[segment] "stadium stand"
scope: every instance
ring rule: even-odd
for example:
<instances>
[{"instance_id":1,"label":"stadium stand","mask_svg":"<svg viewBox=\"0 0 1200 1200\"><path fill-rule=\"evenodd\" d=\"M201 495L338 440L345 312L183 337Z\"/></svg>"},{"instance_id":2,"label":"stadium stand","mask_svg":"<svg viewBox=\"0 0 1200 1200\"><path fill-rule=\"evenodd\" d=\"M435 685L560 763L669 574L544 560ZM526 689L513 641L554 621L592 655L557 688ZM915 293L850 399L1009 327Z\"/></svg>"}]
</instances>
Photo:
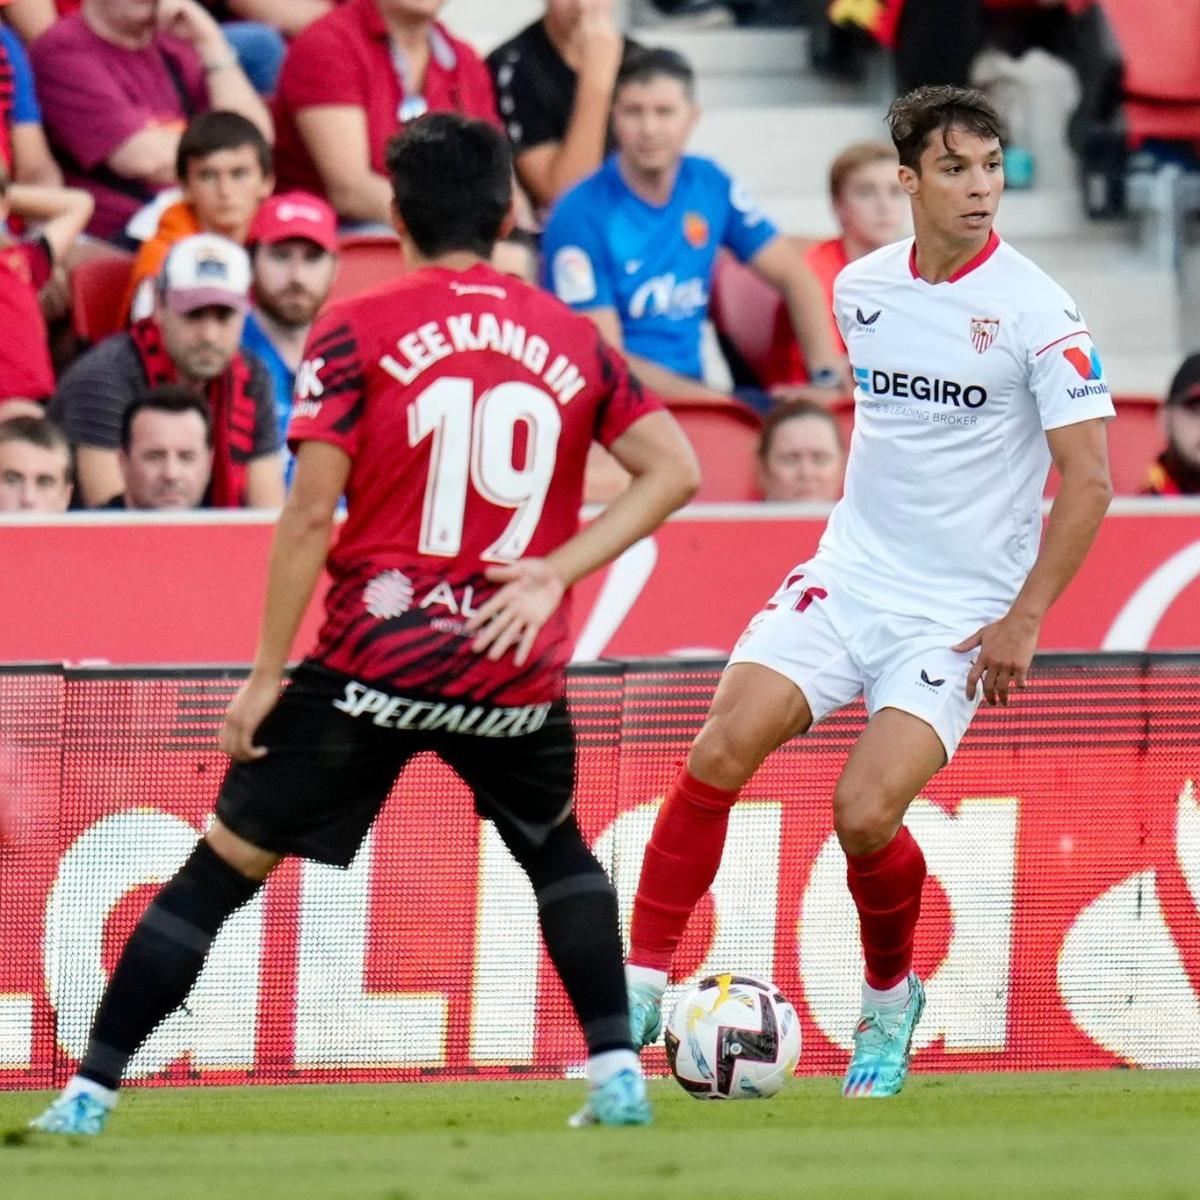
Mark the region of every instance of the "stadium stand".
<instances>
[{"instance_id":1,"label":"stadium stand","mask_svg":"<svg viewBox=\"0 0 1200 1200\"><path fill-rule=\"evenodd\" d=\"M759 383L765 378L773 345L773 335L783 301L781 295L727 252L723 250L718 257L711 292L710 317L726 344L726 349L741 360L741 364L730 364L738 383ZM753 376L752 380L738 379L738 368L743 364Z\"/></svg>"},{"instance_id":2,"label":"stadium stand","mask_svg":"<svg viewBox=\"0 0 1200 1200\"><path fill-rule=\"evenodd\" d=\"M691 441L702 466L702 483L695 502L756 500L760 498L755 471L755 458L761 426L759 418L747 408L733 401L699 399L691 400L674 399L668 406Z\"/></svg>"},{"instance_id":3,"label":"stadium stand","mask_svg":"<svg viewBox=\"0 0 1200 1200\"><path fill-rule=\"evenodd\" d=\"M338 271L326 303L332 303L377 287L393 279L404 270L397 240L390 235L346 235L340 240Z\"/></svg>"},{"instance_id":4,"label":"stadium stand","mask_svg":"<svg viewBox=\"0 0 1200 1200\"><path fill-rule=\"evenodd\" d=\"M93 345L120 329L122 300L128 285L134 257L129 254L115 253L82 263L71 274L71 308L73 333L87 345Z\"/></svg>"}]
</instances>

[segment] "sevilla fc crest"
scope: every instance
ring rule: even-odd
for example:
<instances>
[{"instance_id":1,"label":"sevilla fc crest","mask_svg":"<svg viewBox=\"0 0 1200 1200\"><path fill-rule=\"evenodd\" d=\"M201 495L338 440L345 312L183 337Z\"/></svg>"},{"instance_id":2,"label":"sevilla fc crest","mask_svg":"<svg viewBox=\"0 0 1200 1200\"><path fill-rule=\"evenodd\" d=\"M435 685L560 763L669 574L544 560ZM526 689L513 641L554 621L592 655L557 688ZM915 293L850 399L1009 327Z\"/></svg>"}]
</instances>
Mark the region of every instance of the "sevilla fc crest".
<instances>
[{"instance_id":1,"label":"sevilla fc crest","mask_svg":"<svg viewBox=\"0 0 1200 1200\"><path fill-rule=\"evenodd\" d=\"M999 318L986 318L972 317L970 324L970 334L972 343L978 353L983 354L991 347L998 335L1000 324Z\"/></svg>"}]
</instances>

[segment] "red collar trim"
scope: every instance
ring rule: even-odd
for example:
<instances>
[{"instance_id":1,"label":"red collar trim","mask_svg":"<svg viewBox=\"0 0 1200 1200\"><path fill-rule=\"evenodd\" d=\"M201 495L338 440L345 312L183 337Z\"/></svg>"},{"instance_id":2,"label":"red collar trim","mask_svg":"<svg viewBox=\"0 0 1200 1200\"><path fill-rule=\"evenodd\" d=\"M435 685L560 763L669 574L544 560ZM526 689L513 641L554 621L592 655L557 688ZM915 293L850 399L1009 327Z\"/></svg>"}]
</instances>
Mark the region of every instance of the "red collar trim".
<instances>
[{"instance_id":1,"label":"red collar trim","mask_svg":"<svg viewBox=\"0 0 1200 1200\"><path fill-rule=\"evenodd\" d=\"M1001 245L1001 240L994 229L989 232L989 237L983 248L978 253L943 282L950 283L955 283L986 263ZM909 263L910 272L913 279L924 279L918 272L916 261L916 243L915 238L910 250Z\"/></svg>"}]
</instances>

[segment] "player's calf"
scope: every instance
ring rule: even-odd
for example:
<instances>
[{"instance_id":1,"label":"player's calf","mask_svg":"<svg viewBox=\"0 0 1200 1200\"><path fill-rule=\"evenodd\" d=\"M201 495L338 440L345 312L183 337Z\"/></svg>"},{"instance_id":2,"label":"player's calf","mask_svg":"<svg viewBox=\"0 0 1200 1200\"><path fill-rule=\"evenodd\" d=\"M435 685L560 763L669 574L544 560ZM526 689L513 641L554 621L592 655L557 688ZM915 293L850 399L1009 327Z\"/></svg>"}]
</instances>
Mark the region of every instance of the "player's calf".
<instances>
[{"instance_id":1,"label":"player's calf","mask_svg":"<svg viewBox=\"0 0 1200 1200\"><path fill-rule=\"evenodd\" d=\"M122 1077L130 1059L158 1024L183 1003L199 975L213 941L225 921L254 895L262 883L242 876L202 839L176 875L168 882L145 911L126 944L101 999L81 1066L58 1100L30 1126L42 1132L99 1134L115 1102Z\"/></svg>"}]
</instances>

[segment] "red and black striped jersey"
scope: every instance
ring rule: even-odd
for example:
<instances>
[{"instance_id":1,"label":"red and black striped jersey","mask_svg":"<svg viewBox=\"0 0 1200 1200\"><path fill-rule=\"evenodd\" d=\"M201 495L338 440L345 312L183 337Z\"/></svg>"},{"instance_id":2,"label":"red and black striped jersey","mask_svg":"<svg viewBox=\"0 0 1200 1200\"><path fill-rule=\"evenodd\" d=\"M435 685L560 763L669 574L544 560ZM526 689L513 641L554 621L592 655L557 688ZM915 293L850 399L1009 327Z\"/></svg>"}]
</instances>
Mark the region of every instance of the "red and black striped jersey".
<instances>
[{"instance_id":1,"label":"red and black striped jersey","mask_svg":"<svg viewBox=\"0 0 1200 1200\"><path fill-rule=\"evenodd\" d=\"M333 582L326 599L326 618L314 657L334 669L374 683L504 704L535 703L560 696L570 651L567 600L545 626L525 667L517 668L510 653L496 664L472 652L464 621L496 590L483 576L488 565L546 555L578 530L586 457L592 439L609 445L641 417L660 408L662 402L642 389L588 319L575 315L551 296L480 263L464 272L428 267L367 295L334 306L315 323L297 379L289 436L293 449L306 440L326 441L343 449L353 460L346 491L348 516L327 564Z\"/></svg>"}]
</instances>

